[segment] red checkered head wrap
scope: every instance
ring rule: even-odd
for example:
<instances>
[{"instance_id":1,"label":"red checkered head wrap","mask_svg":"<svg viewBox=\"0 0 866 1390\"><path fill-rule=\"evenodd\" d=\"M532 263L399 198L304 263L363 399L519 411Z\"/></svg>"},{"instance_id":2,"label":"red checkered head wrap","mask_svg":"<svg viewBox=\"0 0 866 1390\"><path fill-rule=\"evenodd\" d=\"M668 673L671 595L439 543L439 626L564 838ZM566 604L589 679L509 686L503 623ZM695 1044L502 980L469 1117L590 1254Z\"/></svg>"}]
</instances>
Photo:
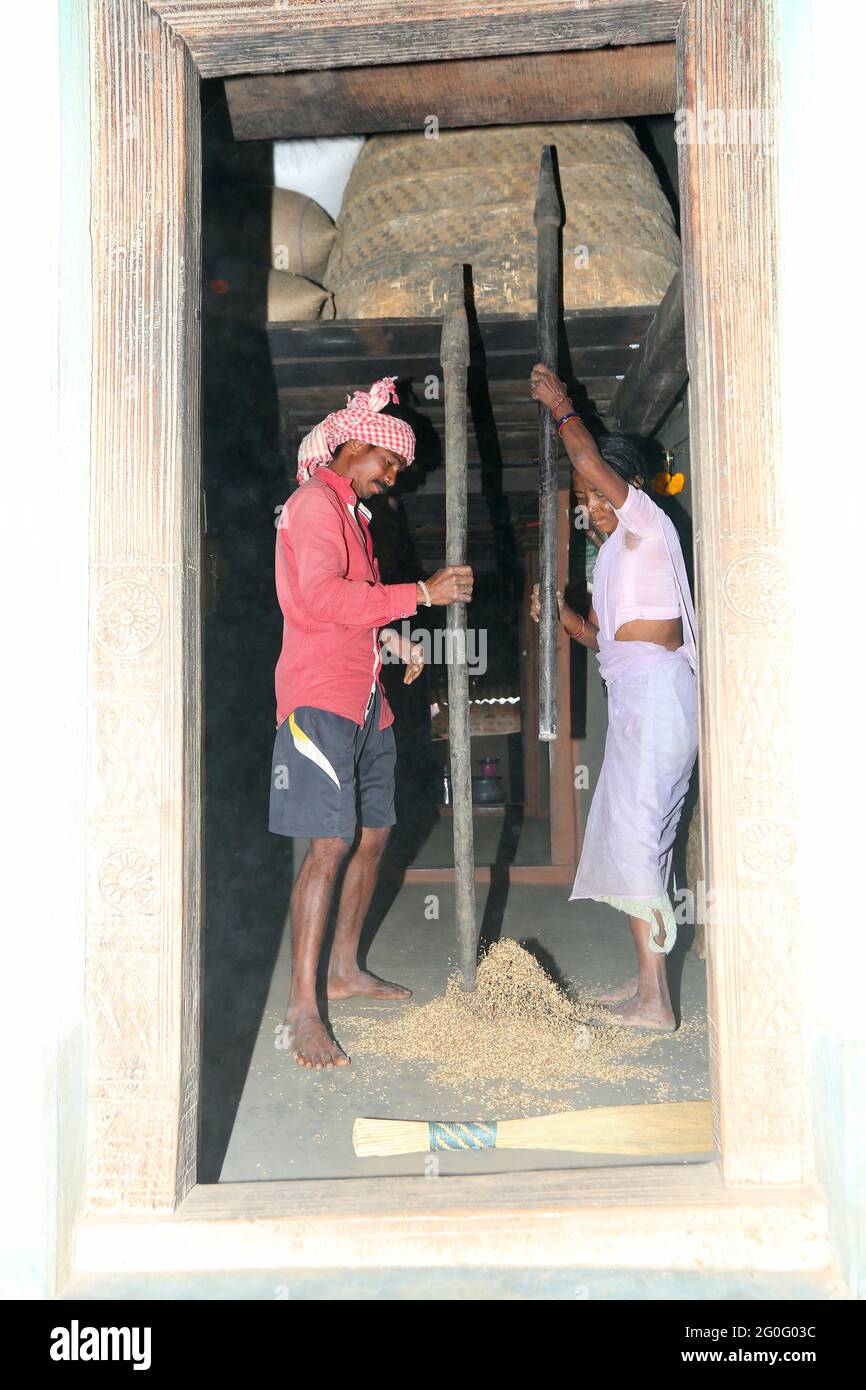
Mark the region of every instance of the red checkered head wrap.
<instances>
[{"instance_id":1,"label":"red checkered head wrap","mask_svg":"<svg viewBox=\"0 0 866 1390\"><path fill-rule=\"evenodd\" d=\"M303 438L299 448L297 478L299 483L307 482L317 468L330 462L339 446L350 439L359 439L377 447L385 447L412 463L415 450L415 434L404 420L381 413L388 401L398 402L394 376L375 381L368 392L356 391L344 409L331 413Z\"/></svg>"}]
</instances>

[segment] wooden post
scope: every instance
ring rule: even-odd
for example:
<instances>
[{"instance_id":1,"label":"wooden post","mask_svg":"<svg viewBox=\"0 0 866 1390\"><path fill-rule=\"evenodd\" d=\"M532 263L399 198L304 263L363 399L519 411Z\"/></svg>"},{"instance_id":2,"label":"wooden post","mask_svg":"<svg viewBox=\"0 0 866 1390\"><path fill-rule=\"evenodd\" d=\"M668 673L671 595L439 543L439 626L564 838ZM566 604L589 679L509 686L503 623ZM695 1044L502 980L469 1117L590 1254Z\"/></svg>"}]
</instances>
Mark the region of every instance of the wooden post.
<instances>
[{"instance_id":1,"label":"wooden post","mask_svg":"<svg viewBox=\"0 0 866 1390\"><path fill-rule=\"evenodd\" d=\"M550 755L549 798L551 863L555 865L576 865L576 854L573 765L571 759L570 716L570 640L557 623L555 655L555 672L557 704L564 723L562 736L547 746ZM570 515L570 489L566 485L557 493L558 566L556 587L564 592L568 576L568 550Z\"/></svg>"},{"instance_id":2,"label":"wooden post","mask_svg":"<svg viewBox=\"0 0 866 1390\"><path fill-rule=\"evenodd\" d=\"M538 642L536 626L529 616L529 597L536 572L534 553L524 554L524 591L520 622L521 645L520 682L521 706L521 734L523 749L524 787L524 815L536 817L542 815L540 779L540 750L536 733L538 686L537 661Z\"/></svg>"},{"instance_id":3,"label":"wooden post","mask_svg":"<svg viewBox=\"0 0 866 1390\"><path fill-rule=\"evenodd\" d=\"M465 604L454 604L447 606L448 656L449 733L453 812L455 908L461 987L469 991L475 988L478 937L476 909L469 704L469 685L466 636L467 618ZM462 264L452 266L443 325L440 355L444 387L446 484L446 565L460 565L466 562L468 520L467 389L469 358L469 337Z\"/></svg>"},{"instance_id":4,"label":"wooden post","mask_svg":"<svg viewBox=\"0 0 866 1390\"><path fill-rule=\"evenodd\" d=\"M539 405L539 544L541 612L539 630L539 740L554 741L557 736L556 653L558 621L556 597L557 573L557 436L550 410ZM537 358L555 370L557 365L557 333L559 294L561 208L554 174L552 146L542 146L534 219L537 231Z\"/></svg>"}]
</instances>

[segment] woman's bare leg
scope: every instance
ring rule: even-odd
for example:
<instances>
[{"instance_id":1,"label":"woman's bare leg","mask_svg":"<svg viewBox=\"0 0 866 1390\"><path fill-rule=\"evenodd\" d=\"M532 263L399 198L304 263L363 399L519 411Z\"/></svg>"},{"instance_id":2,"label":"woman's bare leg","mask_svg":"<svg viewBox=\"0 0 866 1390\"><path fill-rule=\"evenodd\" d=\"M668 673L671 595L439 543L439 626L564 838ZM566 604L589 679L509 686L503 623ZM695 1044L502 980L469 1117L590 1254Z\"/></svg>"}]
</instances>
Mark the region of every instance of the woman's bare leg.
<instances>
[{"instance_id":1,"label":"woman's bare leg","mask_svg":"<svg viewBox=\"0 0 866 1390\"><path fill-rule=\"evenodd\" d=\"M666 1032L675 1030L676 1024L670 999L667 975L667 956L650 948L650 925L642 919L630 916L629 921L638 957L637 989L631 996L614 1005L611 1009L620 1025ZM657 945L664 946L665 930L660 913L654 912L658 928Z\"/></svg>"}]
</instances>

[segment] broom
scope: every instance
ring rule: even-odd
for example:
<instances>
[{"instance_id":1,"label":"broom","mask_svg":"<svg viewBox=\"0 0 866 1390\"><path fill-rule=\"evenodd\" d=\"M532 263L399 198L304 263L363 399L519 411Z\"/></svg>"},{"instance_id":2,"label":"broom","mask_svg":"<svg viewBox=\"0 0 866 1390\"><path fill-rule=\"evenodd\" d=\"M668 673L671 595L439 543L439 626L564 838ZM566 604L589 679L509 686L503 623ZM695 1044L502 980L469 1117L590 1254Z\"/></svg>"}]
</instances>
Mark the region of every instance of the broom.
<instances>
[{"instance_id":1,"label":"broom","mask_svg":"<svg viewBox=\"0 0 866 1390\"><path fill-rule=\"evenodd\" d=\"M353 1128L353 1146L358 1157L383 1156L420 1152L470 1150L490 1148L509 1149L554 1150L634 1156L655 1156L703 1152L713 1149L710 1101L692 1101L676 1103L599 1108L497 1122L451 1122L356 1119Z\"/></svg>"}]
</instances>

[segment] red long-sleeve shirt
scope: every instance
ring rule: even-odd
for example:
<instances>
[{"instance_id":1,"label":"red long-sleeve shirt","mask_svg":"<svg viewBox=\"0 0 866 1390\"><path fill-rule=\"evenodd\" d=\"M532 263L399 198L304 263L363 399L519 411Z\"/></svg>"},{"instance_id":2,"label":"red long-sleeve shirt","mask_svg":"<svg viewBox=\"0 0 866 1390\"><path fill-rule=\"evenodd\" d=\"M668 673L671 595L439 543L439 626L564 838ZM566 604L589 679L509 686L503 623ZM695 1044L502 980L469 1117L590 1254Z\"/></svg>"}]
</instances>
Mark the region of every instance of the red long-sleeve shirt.
<instances>
[{"instance_id":1,"label":"red long-sleeve shirt","mask_svg":"<svg viewBox=\"0 0 866 1390\"><path fill-rule=\"evenodd\" d=\"M373 681L379 682L380 662L378 634L380 626L416 614L416 583L382 585L369 531L370 514L357 498L349 480L323 466L287 500L279 517L276 542L276 589L284 620L282 647L275 674L277 726L298 706L307 705L332 712L362 724ZM393 713L382 691L380 729L393 723Z\"/></svg>"}]
</instances>

